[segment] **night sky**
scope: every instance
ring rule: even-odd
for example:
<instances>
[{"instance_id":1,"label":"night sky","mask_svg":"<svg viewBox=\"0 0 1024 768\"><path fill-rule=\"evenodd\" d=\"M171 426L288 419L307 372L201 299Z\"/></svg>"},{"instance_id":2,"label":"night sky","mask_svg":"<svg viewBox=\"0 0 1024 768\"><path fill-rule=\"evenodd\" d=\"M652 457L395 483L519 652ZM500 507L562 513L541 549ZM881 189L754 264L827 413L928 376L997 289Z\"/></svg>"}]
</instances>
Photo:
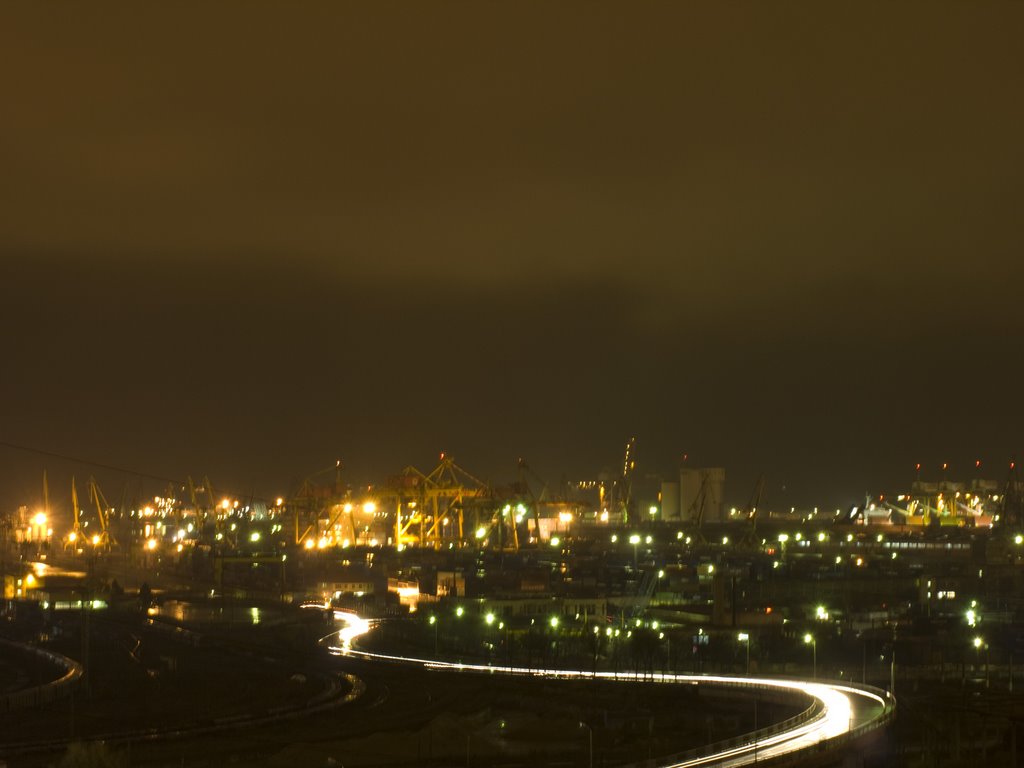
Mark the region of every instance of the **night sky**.
<instances>
[{"instance_id":1,"label":"night sky","mask_svg":"<svg viewBox=\"0 0 1024 768\"><path fill-rule=\"evenodd\" d=\"M352 482L377 481L411 463L429 470L443 449L477 476L510 481L520 455L553 484L616 466L628 436L637 436L640 473L672 473L684 451L693 463L726 466L728 501L743 504L764 472L769 506L850 504L861 494L909 485L915 461L968 477L978 457L1001 479L1009 456L1024 456L1022 262L1024 239L1024 4L856 4L248 4L103 9L71 4L6 6L0 25L0 319L5 330L0 373L0 440L171 478L208 476L223 489L272 495L341 457ZM0 447L0 504L36 503L41 467L49 467L60 498L69 473L100 472L118 497L124 476Z\"/></svg>"}]
</instances>

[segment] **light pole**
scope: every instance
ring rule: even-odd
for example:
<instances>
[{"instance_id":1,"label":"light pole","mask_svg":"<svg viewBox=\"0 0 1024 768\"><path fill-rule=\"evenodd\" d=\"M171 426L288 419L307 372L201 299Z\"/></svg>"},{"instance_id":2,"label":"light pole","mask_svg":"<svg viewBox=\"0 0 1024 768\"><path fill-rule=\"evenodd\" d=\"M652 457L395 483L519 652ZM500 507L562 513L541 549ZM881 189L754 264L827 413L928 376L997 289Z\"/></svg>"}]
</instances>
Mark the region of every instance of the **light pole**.
<instances>
[{"instance_id":1,"label":"light pole","mask_svg":"<svg viewBox=\"0 0 1024 768\"><path fill-rule=\"evenodd\" d=\"M436 660L438 653L438 623L436 615L431 615L429 619L429 623L433 626L434 630L434 656Z\"/></svg>"},{"instance_id":2,"label":"light pole","mask_svg":"<svg viewBox=\"0 0 1024 768\"><path fill-rule=\"evenodd\" d=\"M817 675L816 670L816 638L809 633L805 634L803 639L805 644L810 644L812 647L812 679L816 679Z\"/></svg>"},{"instance_id":3,"label":"light pole","mask_svg":"<svg viewBox=\"0 0 1024 768\"><path fill-rule=\"evenodd\" d=\"M629 543L633 545L634 553L634 569L636 570L638 567L638 546L641 540L640 534L632 534L629 538Z\"/></svg>"},{"instance_id":4,"label":"light pole","mask_svg":"<svg viewBox=\"0 0 1024 768\"><path fill-rule=\"evenodd\" d=\"M750 634L745 632L740 632L737 637L738 641L745 644L746 648L746 665L745 672L749 677L750 671Z\"/></svg>"},{"instance_id":5,"label":"light pole","mask_svg":"<svg viewBox=\"0 0 1024 768\"><path fill-rule=\"evenodd\" d=\"M511 668L511 655L510 636L509 629L504 622L499 622L499 630L504 630L505 645L506 665L507 667Z\"/></svg>"},{"instance_id":6,"label":"light pole","mask_svg":"<svg viewBox=\"0 0 1024 768\"><path fill-rule=\"evenodd\" d=\"M591 727L587 724L581 721L578 726L586 729L588 733L588 745L589 749L588 756L588 762L589 768L593 768L593 732Z\"/></svg>"},{"instance_id":7,"label":"light pole","mask_svg":"<svg viewBox=\"0 0 1024 768\"><path fill-rule=\"evenodd\" d=\"M985 683L986 689L989 685L988 670L988 646L980 636L976 636L973 640L973 645L976 650L975 674L980 663L980 651L983 647L986 651L985 676Z\"/></svg>"},{"instance_id":8,"label":"light pole","mask_svg":"<svg viewBox=\"0 0 1024 768\"><path fill-rule=\"evenodd\" d=\"M493 612L488 612L484 618L485 623L488 627L492 627L495 621L495 616ZM493 655L493 645L490 641L490 636L488 632L488 638L487 642L488 650L488 664L490 665Z\"/></svg>"},{"instance_id":9,"label":"light pole","mask_svg":"<svg viewBox=\"0 0 1024 768\"><path fill-rule=\"evenodd\" d=\"M897 672L896 663L896 649L897 637L896 630L894 627L893 634L892 649L890 675L890 695L895 696L896 670Z\"/></svg>"}]
</instances>

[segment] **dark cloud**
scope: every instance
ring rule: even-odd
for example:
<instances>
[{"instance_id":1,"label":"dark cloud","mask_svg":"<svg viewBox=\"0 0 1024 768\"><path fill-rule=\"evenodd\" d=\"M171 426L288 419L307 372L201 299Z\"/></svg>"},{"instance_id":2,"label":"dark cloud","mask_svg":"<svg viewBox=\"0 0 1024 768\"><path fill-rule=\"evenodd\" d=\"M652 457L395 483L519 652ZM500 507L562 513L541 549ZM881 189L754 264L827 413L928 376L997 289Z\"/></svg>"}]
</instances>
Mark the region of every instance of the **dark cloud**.
<instances>
[{"instance_id":1,"label":"dark cloud","mask_svg":"<svg viewBox=\"0 0 1024 768\"><path fill-rule=\"evenodd\" d=\"M171 474L206 473L269 492L340 455L366 479L453 450L481 473L499 477L521 453L550 474L589 474L613 462L626 435L637 433L648 467L668 471L681 451L730 466L737 500L764 470L797 501L843 496L906 479L912 461L999 459L1020 448L1018 341L1024 117L1017 7L905 6L870 15L863 8L567 5L305 6L302 10L247 4L162 9L12 8L0 33L0 82L8 107L0 135L0 256L5 266L0 310L8 335L2 393L10 439Z\"/></svg>"}]
</instances>

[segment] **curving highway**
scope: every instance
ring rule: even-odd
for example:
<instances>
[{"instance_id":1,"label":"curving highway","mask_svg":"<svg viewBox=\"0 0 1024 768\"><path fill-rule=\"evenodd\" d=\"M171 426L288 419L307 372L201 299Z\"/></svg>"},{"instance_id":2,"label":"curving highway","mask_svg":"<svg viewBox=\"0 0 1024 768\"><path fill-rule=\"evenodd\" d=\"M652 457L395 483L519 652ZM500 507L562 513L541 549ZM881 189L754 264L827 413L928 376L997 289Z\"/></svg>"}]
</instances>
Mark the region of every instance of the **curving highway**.
<instances>
[{"instance_id":1,"label":"curving highway","mask_svg":"<svg viewBox=\"0 0 1024 768\"><path fill-rule=\"evenodd\" d=\"M806 694L818 703L802 717L787 721L784 730L764 729L715 746L715 750L705 754L690 752L644 764L663 768L688 768L703 767L732 768L803 751L825 748L885 724L893 717L895 701L883 691L827 682L745 677L656 673L641 679L653 682L686 685L708 684L759 690L771 689ZM633 673L546 669L461 663L369 652L354 648L351 641L372 629L372 623L351 613L335 611L335 618L344 623L345 627L328 637L339 644L327 643L331 653L384 662L416 664L427 668L554 678L594 678L635 682L639 679Z\"/></svg>"}]
</instances>

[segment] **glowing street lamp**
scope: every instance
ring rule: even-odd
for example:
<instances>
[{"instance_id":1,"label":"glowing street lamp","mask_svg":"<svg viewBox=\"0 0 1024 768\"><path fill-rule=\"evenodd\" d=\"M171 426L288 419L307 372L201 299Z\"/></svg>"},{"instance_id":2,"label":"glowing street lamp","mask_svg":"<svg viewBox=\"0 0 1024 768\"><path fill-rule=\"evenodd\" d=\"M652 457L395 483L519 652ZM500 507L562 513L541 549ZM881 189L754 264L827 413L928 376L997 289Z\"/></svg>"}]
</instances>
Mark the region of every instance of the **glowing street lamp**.
<instances>
[{"instance_id":1,"label":"glowing street lamp","mask_svg":"<svg viewBox=\"0 0 1024 768\"><path fill-rule=\"evenodd\" d=\"M638 562L638 553L637 549L640 542L641 538L639 534L632 534L629 538L629 543L633 545L634 551L634 568L637 568Z\"/></svg>"},{"instance_id":2,"label":"glowing street lamp","mask_svg":"<svg viewBox=\"0 0 1024 768\"><path fill-rule=\"evenodd\" d=\"M817 676L816 671L816 638L809 633L805 634L803 639L805 644L810 644L812 647L812 679L816 679Z\"/></svg>"},{"instance_id":3,"label":"glowing street lamp","mask_svg":"<svg viewBox=\"0 0 1024 768\"><path fill-rule=\"evenodd\" d=\"M581 721L578 726L587 730L588 734L588 743L589 751L588 753L589 757L588 762L589 768L593 768L593 732L591 727L587 724Z\"/></svg>"},{"instance_id":4,"label":"glowing street lamp","mask_svg":"<svg viewBox=\"0 0 1024 768\"><path fill-rule=\"evenodd\" d=\"M989 686L989 647L981 636L977 636L973 638L972 643L976 651L976 656L975 669L977 668L980 658L980 652L983 647L986 651L985 674L985 685L987 689Z\"/></svg>"},{"instance_id":5,"label":"glowing street lamp","mask_svg":"<svg viewBox=\"0 0 1024 768\"><path fill-rule=\"evenodd\" d=\"M746 648L746 673L749 677L750 671L750 637L749 633L741 632L737 636L738 642L744 643Z\"/></svg>"}]
</instances>

